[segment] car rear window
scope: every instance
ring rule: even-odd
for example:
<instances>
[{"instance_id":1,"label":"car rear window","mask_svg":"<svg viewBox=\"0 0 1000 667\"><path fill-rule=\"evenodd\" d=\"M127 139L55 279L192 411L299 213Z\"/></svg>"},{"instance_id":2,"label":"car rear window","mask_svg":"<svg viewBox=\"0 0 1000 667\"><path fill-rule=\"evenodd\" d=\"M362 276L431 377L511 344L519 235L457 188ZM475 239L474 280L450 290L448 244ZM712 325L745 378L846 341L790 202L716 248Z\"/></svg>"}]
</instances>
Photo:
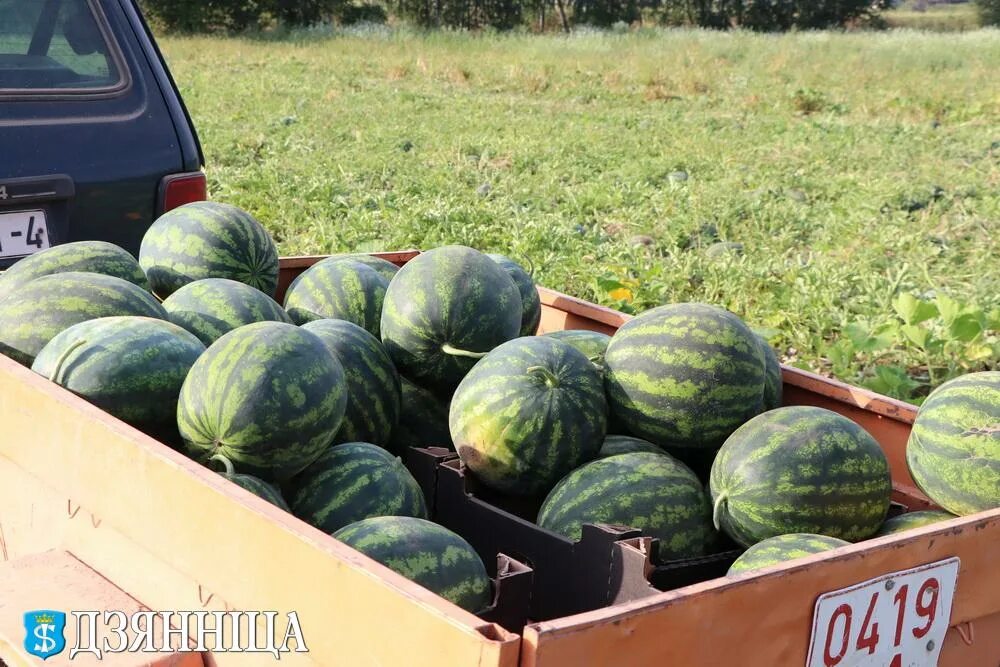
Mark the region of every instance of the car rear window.
<instances>
[{"instance_id":1,"label":"car rear window","mask_svg":"<svg viewBox=\"0 0 1000 667\"><path fill-rule=\"evenodd\" d=\"M0 0L0 95L15 93L57 93L78 92L91 93L113 90L124 85L124 72L104 20L91 0Z\"/></svg>"}]
</instances>

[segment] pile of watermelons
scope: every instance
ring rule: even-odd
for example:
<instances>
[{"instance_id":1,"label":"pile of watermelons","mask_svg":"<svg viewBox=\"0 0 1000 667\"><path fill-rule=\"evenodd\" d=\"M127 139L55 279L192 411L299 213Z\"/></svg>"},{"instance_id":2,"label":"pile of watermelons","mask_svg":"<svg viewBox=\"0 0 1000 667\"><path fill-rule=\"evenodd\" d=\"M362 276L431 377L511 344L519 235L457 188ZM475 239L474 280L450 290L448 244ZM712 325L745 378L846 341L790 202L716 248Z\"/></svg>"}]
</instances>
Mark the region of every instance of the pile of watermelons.
<instances>
[{"instance_id":1,"label":"pile of watermelons","mask_svg":"<svg viewBox=\"0 0 1000 667\"><path fill-rule=\"evenodd\" d=\"M413 445L455 448L469 475L498 494L539 499L538 525L576 540L584 523L628 524L658 539L660 558L696 557L719 550L728 541L748 548L730 571L734 573L930 522L1000 506L1000 372L969 373L938 388L922 406L906 452L910 472L921 488L946 511L907 514L887 521L892 483L886 458L876 441L853 421L820 407L782 406L781 368L773 349L736 316L713 305L686 303L661 306L635 317L612 336L580 330L537 335L542 308L530 274L508 258L456 245L429 250L401 267L368 255L337 255L311 266L289 286L282 305L274 300L278 277L278 251L264 228L246 212L227 204L200 202L170 211L151 225L137 259L108 242L79 242L57 246L20 260L0 277L0 352L468 610L480 611L492 602L485 566L464 538L430 521L422 491L399 458Z\"/></svg>"}]
</instances>

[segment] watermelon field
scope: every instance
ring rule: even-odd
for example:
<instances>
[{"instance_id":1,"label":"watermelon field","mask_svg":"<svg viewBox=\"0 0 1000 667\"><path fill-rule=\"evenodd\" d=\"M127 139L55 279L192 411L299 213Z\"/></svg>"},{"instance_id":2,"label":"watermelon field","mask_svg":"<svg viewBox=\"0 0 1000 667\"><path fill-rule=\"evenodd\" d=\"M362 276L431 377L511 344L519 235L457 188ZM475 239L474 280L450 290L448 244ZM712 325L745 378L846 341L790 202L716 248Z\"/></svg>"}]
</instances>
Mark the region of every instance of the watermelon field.
<instances>
[{"instance_id":1,"label":"watermelon field","mask_svg":"<svg viewBox=\"0 0 1000 667\"><path fill-rule=\"evenodd\" d=\"M633 34L579 33L569 36L425 35L370 26L339 34L319 31L260 38L165 37L160 41L201 134L212 197L244 207L266 224L283 255L430 247L455 242L509 255L532 268L540 284L633 313L668 302L697 300L725 306L769 338L785 362L919 403L932 387L961 372L997 367L1000 323L1000 92L1000 31L761 35L647 29Z\"/></svg>"}]
</instances>

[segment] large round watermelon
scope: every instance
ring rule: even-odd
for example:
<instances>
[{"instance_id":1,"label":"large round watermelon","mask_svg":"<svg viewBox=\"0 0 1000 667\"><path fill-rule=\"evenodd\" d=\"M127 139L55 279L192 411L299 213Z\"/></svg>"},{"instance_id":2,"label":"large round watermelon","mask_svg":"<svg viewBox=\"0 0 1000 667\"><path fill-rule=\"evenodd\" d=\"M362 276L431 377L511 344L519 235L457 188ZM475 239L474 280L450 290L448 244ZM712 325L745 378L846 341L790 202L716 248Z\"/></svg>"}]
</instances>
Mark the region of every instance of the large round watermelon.
<instances>
[{"instance_id":1,"label":"large round watermelon","mask_svg":"<svg viewBox=\"0 0 1000 667\"><path fill-rule=\"evenodd\" d=\"M922 491L938 505L956 515L967 515L1000 507L1000 371L984 371L960 376L937 387L920 407L907 444L906 461L912 477Z\"/></svg>"},{"instance_id":2,"label":"large round watermelon","mask_svg":"<svg viewBox=\"0 0 1000 667\"><path fill-rule=\"evenodd\" d=\"M580 538L583 523L600 523L629 526L659 540L659 556L665 560L699 556L707 553L714 540L710 502L702 484L690 469L666 453L632 452L592 461L570 473L553 488L540 509L537 522L542 527L576 540Z\"/></svg>"},{"instance_id":3,"label":"large round watermelon","mask_svg":"<svg viewBox=\"0 0 1000 667\"><path fill-rule=\"evenodd\" d=\"M202 462L218 454L229 459L240 473L253 475L268 481L282 482L305 468L323 453L340 427L346 407L346 382L343 367L316 335L290 324L274 322L257 322L231 331L212 344L193 366L182 387L177 412L178 424L189 455Z\"/></svg>"},{"instance_id":4,"label":"large round watermelon","mask_svg":"<svg viewBox=\"0 0 1000 667\"><path fill-rule=\"evenodd\" d=\"M330 447L320 457L292 479L286 486L288 500L294 515L325 532L331 533L353 522L376 516L406 516L428 518L428 511L423 493L417 482L400 460L382 448L370 443L352 442Z\"/></svg>"},{"instance_id":5,"label":"large round watermelon","mask_svg":"<svg viewBox=\"0 0 1000 667\"><path fill-rule=\"evenodd\" d=\"M597 454L606 434L607 407L600 375L589 361L576 349L555 339L535 336L519 338L500 345L479 362L462 381L452 399L449 416L451 436L462 462L485 484L502 492L524 495L544 493L566 474Z\"/></svg>"},{"instance_id":6,"label":"large round watermelon","mask_svg":"<svg viewBox=\"0 0 1000 667\"><path fill-rule=\"evenodd\" d=\"M373 268L352 259L342 258L328 258L314 265L298 276L288 289L284 302L285 307L294 322L300 324L324 318L347 320L360 326L376 337L380 336L380 323L383 300L389 281Z\"/></svg>"},{"instance_id":7,"label":"large round watermelon","mask_svg":"<svg viewBox=\"0 0 1000 667\"><path fill-rule=\"evenodd\" d=\"M251 475L236 473L230 461L224 457L220 456L216 459L225 467L225 471L218 473L223 477L259 497L288 512L291 511L280 491L277 487Z\"/></svg>"},{"instance_id":8,"label":"large round watermelon","mask_svg":"<svg viewBox=\"0 0 1000 667\"><path fill-rule=\"evenodd\" d=\"M75 324L96 318L129 315L166 319L166 312L151 294L134 284L118 277L88 272L66 272L38 277L0 300L0 352L27 366L31 365L35 357L54 336Z\"/></svg>"},{"instance_id":9,"label":"large round watermelon","mask_svg":"<svg viewBox=\"0 0 1000 667\"><path fill-rule=\"evenodd\" d=\"M318 336L330 352L337 357L344 369L347 383L347 404L343 422L333 442L367 442L386 447L398 420L400 408L400 381L398 373L380 342L372 334L355 324L344 320L322 319L305 324L302 328Z\"/></svg>"},{"instance_id":10,"label":"large round watermelon","mask_svg":"<svg viewBox=\"0 0 1000 667\"><path fill-rule=\"evenodd\" d=\"M278 252L273 240L261 224L247 212L235 206L217 202L199 201L177 207L159 217L146 232L140 246L139 263L145 272L152 290L163 299L186 284L204 278L227 278L250 285L270 296L275 294L279 265Z\"/></svg>"},{"instance_id":11,"label":"large round watermelon","mask_svg":"<svg viewBox=\"0 0 1000 667\"><path fill-rule=\"evenodd\" d=\"M272 298L255 288L240 282L223 278L207 278L188 283L169 296L162 304L171 322L183 327L195 335L207 346L226 333L243 325L261 321L291 322L289 316Z\"/></svg>"},{"instance_id":12,"label":"large round watermelon","mask_svg":"<svg viewBox=\"0 0 1000 667\"><path fill-rule=\"evenodd\" d=\"M578 349L603 372L605 364L605 355L612 336L595 331L567 329L544 334L545 336L558 339Z\"/></svg>"},{"instance_id":13,"label":"large round watermelon","mask_svg":"<svg viewBox=\"0 0 1000 667\"><path fill-rule=\"evenodd\" d=\"M470 612L480 612L492 603L492 587L483 562L468 542L457 534L439 525L421 518L405 517L373 517L349 525L334 533L333 537L377 561L396 572Z\"/></svg>"},{"instance_id":14,"label":"large round watermelon","mask_svg":"<svg viewBox=\"0 0 1000 667\"><path fill-rule=\"evenodd\" d=\"M909 512L887 519L882 525L875 536L879 537L933 524L939 522L956 518L954 514L941 510L926 510Z\"/></svg>"},{"instance_id":15,"label":"large round watermelon","mask_svg":"<svg viewBox=\"0 0 1000 667\"><path fill-rule=\"evenodd\" d=\"M519 335L522 315L520 293L510 276L486 255L465 246L444 246L419 255L401 268L389 285L384 302L381 323L382 340L400 373L419 385L441 393L451 392L475 363L493 348Z\"/></svg>"},{"instance_id":16,"label":"large round watermelon","mask_svg":"<svg viewBox=\"0 0 1000 667\"><path fill-rule=\"evenodd\" d=\"M605 458L620 454L641 452L662 454L666 452L654 444L647 441L629 436L617 435L607 435L598 453L598 458Z\"/></svg>"},{"instance_id":17,"label":"large round watermelon","mask_svg":"<svg viewBox=\"0 0 1000 667\"><path fill-rule=\"evenodd\" d=\"M440 447L454 449L449 427L449 415L450 399L442 398L433 393L414 384L401 376L401 395L399 420L391 435L389 450L403 457L410 447Z\"/></svg>"},{"instance_id":18,"label":"large round watermelon","mask_svg":"<svg viewBox=\"0 0 1000 667\"><path fill-rule=\"evenodd\" d=\"M167 321L146 317L118 316L88 320L69 327L51 339L34 360L32 370L73 392L109 413L150 435L172 444L177 443L176 406L181 387L190 368L205 350L205 346L189 332Z\"/></svg>"},{"instance_id":19,"label":"large round watermelon","mask_svg":"<svg viewBox=\"0 0 1000 667\"><path fill-rule=\"evenodd\" d=\"M334 260L341 260L345 259L350 260L357 261L374 269L388 281L392 280L400 267L385 259L364 253L345 253L332 255L327 259Z\"/></svg>"},{"instance_id":20,"label":"large round watermelon","mask_svg":"<svg viewBox=\"0 0 1000 667\"><path fill-rule=\"evenodd\" d=\"M148 282L136 259L128 252L119 246L103 241L90 240L60 244L25 257L17 261L0 275L0 299L9 294L17 291L29 282L41 276L67 272L85 272L109 275L125 279L144 289L148 289Z\"/></svg>"},{"instance_id":21,"label":"large round watermelon","mask_svg":"<svg viewBox=\"0 0 1000 667\"><path fill-rule=\"evenodd\" d=\"M809 406L786 406L758 415L734 432L719 451L711 470L710 487L715 510L716 524L738 543L748 546L773 536L790 533L816 533L851 541L865 540L876 532L887 516L892 488L889 466L884 452L868 432L851 420L827 409Z\"/></svg>"},{"instance_id":22,"label":"large round watermelon","mask_svg":"<svg viewBox=\"0 0 1000 667\"><path fill-rule=\"evenodd\" d=\"M762 399L763 403L761 412L781 407L783 400L783 382L781 365L776 353L769 343L762 337L758 337L764 354L765 366L765 385Z\"/></svg>"},{"instance_id":23,"label":"large round watermelon","mask_svg":"<svg viewBox=\"0 0 1000 667\"><path fill-rule=\"evenodd\" d=\"M848 545L847 541L818 534L795 533L775 536L757 543L744 552L730 567L727 574L732 575L769 566Z\"/></svg>"},{"instance_id":24,"label":"large round watermelon","mask_svg":"<svg viewBox=\"0 0 1000 667\"><path fill-rule=\"evenodd\" d=\"M633 434L663 447L715 449L739 426L761 410L765 383L765 366L763 352L756 336L737 316L721 308L705 304L684 303L654 308L626 323L613 336L606 354L606 384L611 410Z\"/></svg>"},{"instance_id":25,"label":"large round watermelon","mask_svg":"<svg viewBox=\"0 0 1000 667\"><path fill-rule=\"evenodd\" d=\"M540 298L534 282L530 274L516 262L501 254L489 254L488 256L492 259L508 273L518 288L520 294L522 306L522 318L520 335L525 336L535 335L540 324L542 308Z\"/></svg>"}]
</instances>

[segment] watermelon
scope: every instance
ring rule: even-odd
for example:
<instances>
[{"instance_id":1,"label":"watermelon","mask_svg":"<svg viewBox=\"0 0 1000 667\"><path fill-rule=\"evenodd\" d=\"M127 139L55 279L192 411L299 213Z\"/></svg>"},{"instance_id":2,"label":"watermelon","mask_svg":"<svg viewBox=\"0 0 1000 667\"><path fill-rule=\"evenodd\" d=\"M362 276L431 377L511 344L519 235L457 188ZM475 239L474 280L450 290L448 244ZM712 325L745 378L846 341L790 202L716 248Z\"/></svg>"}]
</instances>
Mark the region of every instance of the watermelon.
<instances>
[{"instance_id":1,"label":"watermelon","mask_svg":"<svg viewBox=\"0 0 1000 667\"><path fill-rule=\"evenodd\" d=\"M597 454L606 434L607 407L600 375L589 361L575 348L552 338L533 336L519 338L500 345L480 361L460 383L451 402L449 420L451 436L462 462L474 475L491 488L511 494L530 495L544 493L569 472Z\"/></svg>"},{"instance_id":2,"label":"watermelon","mask_svg":"<svg viewBox=\"0 0 1000 667\"><path fill-rule=\"evenodd\" d=\"M401 376L401 395L399 420L391 435L389 450L403 457L410 447L439 447L454 449L449 428L449 416L450 398L444 399L414 384Z\"/></svg>"},{"instance_id":3,"label":"watermelon","mask_svg":"<svg viewBox=\"0 0 1000 667\"><path fill-rule=\"evenodd\" d=\"M401 392L399 375L378 339L358 325L344 320L321 319L305 324L302 328L318 336L327 348L338 360L344 369L347 383L347 406L342 424L334 439L334 443L360 441L373 443L380 446L386 446L399 417Z\"/></svg>"},{"instance_id":4,"label":"watermelon","mask_svg":"<svg viewBox=\"0 0 1000 667\"><path fill-rule=\"evenodd\" d=\"M920 489L938 505L951 513L962 516L1000 507L1000 371L984 371L964 375L945 382L934 390L919 408L906 448L906 460L910 474Z\"/></svg>"},{"instance_id":5,"label":"watermelon","mask_svg":"<svg viewBox=\"0 0 1000 667\"><path fill-rule=\"evenodd\" d=\"M368 266L374 269L388 281L392 280L399 268L391 262L382 258L363 253L347 253L332 255L327 259L332 260L347 259L359 262Z\"/></svg>"},{"instance_id":6,"label":"watermelon","mask_svg":"<svg viewBox=\"0 0 1000 667\"><path fill-rule=\"evenodd\" d=\"M484 254L465 246L444 246L419 255L402 267L391 282L385 296L381 322L382 340L400 373L418 385L439 393L450 393L478 360L495 347L519 335L522 315L520 294L517 287L507 273Z\"/></svg>"},{"instance_id":7,"label":"watermelon","mask_svg":"<svg viewBox=\"0 0 1000 667\"><path fill-rule=\"evenodd\" d=\"M169 443L177 442L176 415L177 398L187 373L206 348L198 339L180 327L160 319L132 316L114 316L88 320L69 327L52 338L39 353L31 366L32 370L84 398L101 409L144 432Z\"/></svg>"},{"instance_id":8,"label":"watermelon","mask_svg":"<svg viewBox=\"0 0 1000 667\"><path fill-rule=\"evenodd\" d=\"M819 534L793 533L774 536L757 543L744 552L729 568L727 575L732 575L769 566L848 545L847 541Z\"/></svg>"},{"instance_id":9,"label":"watermelon","mask_svg":"<svg viewBox=\"0 0 1000 667\"><path fill-rule=\"evenodd\" d=\"M694 557L706 554L714 543L715 535L708 496L702 484L688 467L665 453L634 452L616 455L590 462L571 472L554 487L542 504L537 520L539 526L576 540L581 538L582 523L599 523L629 526L659 540L659 556L664 560Z\"/></svg>"},{"instance_id":10,"label":"watermelon","mask_svg":"<svg viewBox=\"0 0 1000 667\"><path fill-rule=\"evenodd\" d=\"M439 525L421 518L409 517L374 517L348 525L333 534L334 538L370 557L392 570L470 612L480 612L492 603L492 586L483 562L468 542L457 534Z\"/></svg>"},{"instance_id":11,"label":"watermelon","mask_svg":"<svg viewBox=\"0 0 1000 667\"><path fill-rule=\"evenodd\" d=\"M287 512L291 511L278 488L254 476L236 473L230 461L223 456L213 457L222 463L225 468L224 472L218 473L223 477L250 492L280 508Z\"/></svg>"},{"instance_id":12,"label":"watermelon","mask_svg":"<svg viewBox=\"0 0 1000 667\"><path fill-rule=\"evenodd\" d=\"M144 289L148 289L148 282L136 259L128 252L119 246L103 241L90 240L66 243L51 247L18 260L0 275L0 299L20 289L29 282L41 276L67 272L87 272L115 276L131 282Z\"/></svg>"},{"instance_id":13,"label":"watermelon","mask_svg":"<svg viewBox=\"0 0 1000 667\"><path fill-rule=\"evenodd\" d=\"M716 450L734 430L761 410L765 381L764 355L756 336L737 316L721 308L705 304L684 303L654 308L629 321L614 334L606 352L606 385L611 412L621 420L630 433L664 447Z\"/></svg>"},{"instance_id":14,"label":"watermelon","mask_svg":"<svg viewBox=\"0 0 1000 667\"><path fill-rule=\"evenodd\" d=\"M598 458L605 458L619 454L642 452L662 454L665 453L663 449L647 441L629 436L617 435L607 435L598 453Z\"/></svg>"},{"instance_id":15,"label":"watermelon","mask_svg":"<svg viewBox=\"0 0 1000 667\"><path fill-rule=\"evenodd\" d=\"M569 344L579 350L603 372L605 355L612 336L595 331L568 329L546 333L545 336L557 339Z\"/></svg>"},{"instance_id":16,"label":"watermelon","mask_svg":"<svg viewBox=\"0 0 1000 667\"><path fill-rule=\"evenodd\" d=\"M954 514L941 510L926 510L909 512L887 519L875 535L877 537L893 534L947 520L957 518Z\"/></svg>"},{"instance_id":17,"label":"watermelon","mask_svg":"<svg viewBox=\"0 0 1000 667\"><path fill-rule=\"evenodd\" d=\"M353 522L376 516L404 516L428 518L428 511L423 493L416 481L400 460L385 450L373 444L360 442L350 442L331 447L287 484L287 495L292 512L301 519L325 532L331 533Z\"/></svg>"},{"instance_id":18,"label":"watermelon","mask_svg":"<svg viewBox=\"0 0 1000 667\"><path fill-rule=\"evenodd\" d=\"M298 276L286 292L284 306L295 323L300 324L324 318L347 320L360 326L376 337L380 336L380 323L383 300L389 281L373 268L351 259L328 258L314 265Z\"/></svg>"},{"instance_id":19,"label":"watermelon","mask_svg":"<svg viewBox=\"0 0 1000 667\"><path fill-rule=\"evenodd\" d=\"M761 412L781 407L783 398L783 382L781 365L773 348L763 337L758 336L764 356L766 373Z\"/></svg>"},{"instance_id":20,"label":"watermelon","mask_svg":"<svg viewBox=\"0 0 1000 667\"><path fill-rule=\"evenodd\" d=\"M867 431L849 419L824 408L809 406L786 406L766 412L750 420L730 436L720 450L711 469L710 487L715 510L715 524L738 543L748 546L773 536L790 533L814 533L856 542L871 537L883 523L889 510L892 485L888 462L882 449Z\"/></svg>"},{"instance_id":21,"label":"watermelon","mask_svg":"<svg viewBox=\"0 0 1000 667\"><path fill-rule=\"evenodd\" d=\"M235 206L217 202L199 201L177 207L160 216L145 233L140 246L139 261L155 294L164 299L186 284L204 278L227 278L250 285L270 296L274 295L277 284L279 264L278 252L273 240L261 224L247 212Z\"/></svg>"},{"instance_id":22,"label":"watermelon","mask_svg":"<svg viewBox=\"0 0 1000 667\"><path fill-rule=\"evenodd\" d=\"M170 321L193 333L207 346L226 333L243 325L261 321L292 322L286 312L270 297L255 288L240 282L223 278L207 278L194 281L180 288L164 300L162 304Z\"/></svg>"},{"instance_id":23,"label":"watermelon","mask_svg":"<svg viewBox=\"0 0 1000 667\"><path fill-rule=\"evenodd\" d=\"M535 335L540 324L542 308L539 295L531 275L521 266L506 256L499 254L489 254L488 256L508 273L518 288L520 294L522 306L522 317L520 335L525 336Z\"/></svg>"},{"instance_id":24,"label":"watermelon","mask_svg":"<svg viewBox=\"0 0 1000 667\"><path fill-rule=\"evenodd\" d=\"M29 367L39 352L54 336L77 323L102 317L134 315L167 320L166 312L151 294L134 284L121 278L102 274L83 272L63 272L39 277L0 300L0 352Z\"/></svg>"},{"instance_id":25,"label":"watermelon","mask_svg":"<svg viewBox=\"0 0 1000 667\"><path fill-rule=\"evenodd\" d=\"M347 397L345 373L342 366L315 334L290 324L275 322L258 322L243 326L224 335L211 345L192 367L181 389L177 412L178 424L188 455L201 462L217 455L228 457L238 472L280 483L305 468L323 453L340 427L346 408Z\"/></svg>"}]
</instances>

